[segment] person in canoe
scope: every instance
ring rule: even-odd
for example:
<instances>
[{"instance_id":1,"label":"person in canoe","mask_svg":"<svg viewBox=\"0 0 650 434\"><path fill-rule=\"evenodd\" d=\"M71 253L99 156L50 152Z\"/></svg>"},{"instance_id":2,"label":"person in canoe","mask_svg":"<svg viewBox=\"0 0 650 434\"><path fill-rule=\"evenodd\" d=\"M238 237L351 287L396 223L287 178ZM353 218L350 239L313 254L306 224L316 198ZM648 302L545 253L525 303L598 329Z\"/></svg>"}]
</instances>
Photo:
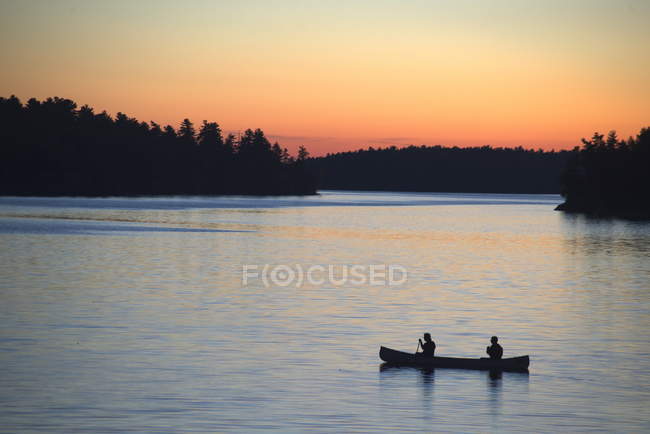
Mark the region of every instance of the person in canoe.
<instances>
[{"instance_id":1,"label":"person in canoe","mask_svg":"<svg viewBox=\"0 0 650 434\"><path fill-rule=\"evenodd\" d=\"M424 333L424 342L419 338L419 344L422 349L422 353L416 352L416 356L417 355L428 357L434 357L435 348L436 348L435 342L433 342L429 333Z\"/></svg>"},{"instance_id":2,"label":"person in canoe","mask_svg":"<svg viewBox=\"0 0 650 434\"><path fill-rule=\"evenodd\" d=\"M492 335L491 340L492 345L487 347L486 351L488 355L489 355L491 359L501 359L503 354L503 348L498 343L498 338L497 336L493 336Z\"/></svg>"}]
</instances>

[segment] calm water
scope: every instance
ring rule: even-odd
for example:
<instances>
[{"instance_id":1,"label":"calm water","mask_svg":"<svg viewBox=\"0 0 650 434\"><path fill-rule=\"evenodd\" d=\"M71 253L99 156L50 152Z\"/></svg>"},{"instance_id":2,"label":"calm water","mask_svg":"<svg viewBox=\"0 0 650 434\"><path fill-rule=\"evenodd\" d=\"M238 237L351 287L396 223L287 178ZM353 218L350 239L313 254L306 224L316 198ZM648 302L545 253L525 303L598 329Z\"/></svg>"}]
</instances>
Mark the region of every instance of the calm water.
<instances>
[{"instance_id":1,"label":"calm water","mask_svg":"<svg viewBox=\"0 0 650 434\"><path fill-rule=\"evenodd\" d=\"M208 431L269 429L351 432L385 429L405 431L585 430L650 431L650 224L571 217L553 211L559 196L357 193L323 192L322 196L305 198L171 198L93 199L0 198L0 429L11 431ZM431 331L440 355L479 357L493 334L498 334L508 356L530 354L530 374L507 373L492 379L487 373L457 370L380 369L379 345L413 352L423 331ZM401 286L341 285L266 286L259 278L242 285L242 266L248 264L337 265L397 264L408 270L408 281Z\"/></svg>"}]
</instances>

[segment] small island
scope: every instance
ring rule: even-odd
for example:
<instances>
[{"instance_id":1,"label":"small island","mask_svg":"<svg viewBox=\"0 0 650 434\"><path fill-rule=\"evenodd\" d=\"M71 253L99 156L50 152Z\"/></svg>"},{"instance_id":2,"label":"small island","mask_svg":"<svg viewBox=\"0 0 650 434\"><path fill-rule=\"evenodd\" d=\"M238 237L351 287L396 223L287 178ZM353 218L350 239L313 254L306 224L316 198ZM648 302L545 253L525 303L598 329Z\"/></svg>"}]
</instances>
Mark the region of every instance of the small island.
<instances>
[{"instance_id":1,"label":"small island","mask_svg":"<svg viewBox=\"0 0 650 434\"><path fill-rule=\"evenodd\" d=\"M565 202L558 206L557 210L583 213L594 216L605 217L618 217L636 219L650 219L650 197L648 190L650 183L650 126L641 129L638 135L625 140L620 140L615 131L611 131L606 138L603 134L595 133L590 140L582 139L583 145L569 160L561 178L562 192Z\"/></svg>"},{"instance_id":2,"label":"small island","mask_svg":"<svg viewBox=\"0 0 650 434\"><path fill-rule=\"evenodd\" d=\"M190 119L184 119L177 130L170 125L163 127L155 122L144 123L119 112L114 118L105 112L97 113L87 105L77 108L77 104L69 99L54 97L42 101L32 98L24 105L15 95L8 98L0 97L1 152L0 195L33 196L125 196L148 195L307 195L316 193L316 182L303 166L309 154L303 146L294 157L277 143L271 144L261 129L247 130L238 137L230 133L223 138L220 126L215 122L204 121L197 131Z\"/></svg>"}]
</instances>

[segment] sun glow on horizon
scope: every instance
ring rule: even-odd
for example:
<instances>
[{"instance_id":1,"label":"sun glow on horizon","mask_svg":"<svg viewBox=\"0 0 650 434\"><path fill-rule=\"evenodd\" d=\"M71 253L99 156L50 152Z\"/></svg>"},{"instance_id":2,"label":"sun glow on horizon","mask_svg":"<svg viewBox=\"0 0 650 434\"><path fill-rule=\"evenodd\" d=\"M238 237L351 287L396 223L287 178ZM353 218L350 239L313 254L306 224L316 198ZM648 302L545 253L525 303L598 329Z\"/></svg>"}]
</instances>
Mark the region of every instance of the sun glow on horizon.
<instances>
[{"instance_id":1,"label":"sun glow on horizon","mask_svg":"<svg viewBox=\"0 0 650 434\"><path fill-rule=\"evenodd\" d=\"M92 3L73 0L58 2L4 2L0 5L5 66L0 72L0 96L15 94L22 99L61 96L112 114L121 111L140 120L176 125L187 116L197 125L204 119L217 121L226 132L261 127L270 138L293 150L303 143L315 155L373 146L407 145L516 146L563 150L578 145L581 137L615 128L623 138L650 124L650 67L648 22L650 5L642 1L505 2L437 1L367 1L326 3L309 1L174 2L130 2Z\"/></svg>"}]
</instances>

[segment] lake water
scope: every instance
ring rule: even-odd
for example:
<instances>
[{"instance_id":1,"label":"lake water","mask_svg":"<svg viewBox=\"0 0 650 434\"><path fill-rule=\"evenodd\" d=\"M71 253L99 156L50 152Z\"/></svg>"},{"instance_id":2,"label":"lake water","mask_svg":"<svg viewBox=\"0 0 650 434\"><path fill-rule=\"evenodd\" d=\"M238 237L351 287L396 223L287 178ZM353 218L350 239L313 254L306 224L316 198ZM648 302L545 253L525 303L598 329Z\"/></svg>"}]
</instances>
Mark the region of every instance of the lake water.
<instances>
[{"instance_id":1,"label":"lake water","mask_svg":"<svg viewBox=\"0 0 650 434\"><path fill-rule=\"evenodd\" d=\"M253 198L231 197L153 198L0 198L0 430L61 432L196 431L253 430L363 432L385 429L396 431L649 431L650 427L650 223L592 220L552 211L561 200L559 196L326 192L314 197ZM492 335L498 335L507 356L530 354L530 374L504 373L499 379L481 371L396 369L380 369L379 346L415 352L418 338L427 330L434 336L438 355L481 357ZM342 274L345 267L400 266L408 272L403 285L290 281L290 273L282 286L251 274L243 285L243 266L257 266L260 276L266 263L271 271L282 265L293 267L332 266Z\"/></svg>"}]
</instances>

